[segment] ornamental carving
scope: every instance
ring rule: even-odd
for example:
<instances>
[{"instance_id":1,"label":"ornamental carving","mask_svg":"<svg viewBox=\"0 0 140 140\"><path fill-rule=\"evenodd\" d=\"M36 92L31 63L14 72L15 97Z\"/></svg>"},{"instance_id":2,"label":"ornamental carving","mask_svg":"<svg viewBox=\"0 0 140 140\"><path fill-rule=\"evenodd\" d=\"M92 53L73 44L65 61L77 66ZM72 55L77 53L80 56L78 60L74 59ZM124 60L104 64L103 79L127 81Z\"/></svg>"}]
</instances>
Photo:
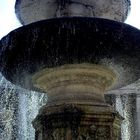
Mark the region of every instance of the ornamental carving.
<instances>
[{"instance_id":1,"label":"ornamental carving","mask_svg":"<svg viewBox=\"0 0 140 140\"><path fill-rule=\"evenodd\" d=\"M53 131L49 137L49 140L65 140L64 137L64 129L58 128L54 130Z\"/></svg>"}]
</instances>

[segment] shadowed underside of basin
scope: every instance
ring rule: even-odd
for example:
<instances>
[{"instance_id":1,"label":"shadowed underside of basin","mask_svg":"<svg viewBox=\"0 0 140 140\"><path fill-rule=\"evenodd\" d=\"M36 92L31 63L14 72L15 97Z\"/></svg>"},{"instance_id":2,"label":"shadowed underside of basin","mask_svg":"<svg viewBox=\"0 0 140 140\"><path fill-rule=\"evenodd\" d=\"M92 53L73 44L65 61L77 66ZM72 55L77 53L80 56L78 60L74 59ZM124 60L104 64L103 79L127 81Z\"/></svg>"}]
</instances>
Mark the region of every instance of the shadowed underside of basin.
<instances>
[{"instance_id":1,"label":"shadowed underside of basin","mask_svg":"<svg viewBox=\"0 0 140 140\"><path fill-rule=\"evenodd\" d=\"M95 18L84 18L76 17L74 18L60 18L41 21L18 29L10 33L1 40L0 45L1 52L0 55L0 65L2 74L10 81L15 84L19 85L25 88L34 90L38 90L39 87L33 86L32 77L44 69L49 68L53 69L56 67L62 66L66 64L94 64L109 69L116 75L117 79L112 89L121 87L129 84L133 82L139 78L140 74L140 62L139 64L140 56L140 31L128 25L113 21L103 19Z\"/></svg>"}]
</instances>

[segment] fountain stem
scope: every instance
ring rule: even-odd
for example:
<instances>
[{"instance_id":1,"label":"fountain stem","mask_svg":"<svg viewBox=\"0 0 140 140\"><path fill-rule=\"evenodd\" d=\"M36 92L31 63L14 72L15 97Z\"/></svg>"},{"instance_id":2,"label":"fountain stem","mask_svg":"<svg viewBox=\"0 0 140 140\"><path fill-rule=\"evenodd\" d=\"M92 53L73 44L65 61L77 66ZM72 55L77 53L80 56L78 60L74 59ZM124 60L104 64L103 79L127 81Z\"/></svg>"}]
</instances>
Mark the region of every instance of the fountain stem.
<instances>
[{"instance_id":1,"label":"fountain stem","mask_svg":"<svg viewBox=\"0 0 140 140\"><path fill-rule=\"evenodd\" d=\"M105 103L104 96L104 92L113 85L117 78L115 73L109 69L96 65L82 63L84 64L76 64L66 65L56 68L49 69L45 69L35 74L32 79L35 87L40 89L48 93L48 102L45 106L41 108L39 113L33 123L34 127L36 130L36 140L73 140L94 139L103 140L101 139L108 140L114 140L118 139L120 132L120 126L122 118L117 114L113 108Z\"/></svg>"}]
</instances>

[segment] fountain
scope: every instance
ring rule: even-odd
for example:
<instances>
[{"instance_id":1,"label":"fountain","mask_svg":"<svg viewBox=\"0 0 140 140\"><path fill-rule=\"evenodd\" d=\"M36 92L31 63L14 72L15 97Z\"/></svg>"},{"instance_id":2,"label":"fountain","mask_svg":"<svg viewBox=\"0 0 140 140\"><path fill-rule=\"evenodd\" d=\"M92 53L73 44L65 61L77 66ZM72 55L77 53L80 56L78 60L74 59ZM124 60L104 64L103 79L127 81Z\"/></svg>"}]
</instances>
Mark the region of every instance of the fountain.
<instances>
[{"instance_id":1,"label":"fountain","mask_svg":"<svg viewBox=\"0 0 140 140\"><path fill-rule=\"evenodd\" d=\"M46 0L48 1L16 0L16 12L19 19L24 26L11 32L0 41L0 66L3 76L14 84L33 91L44 92L48 95L48 103L40 109L39 113L33 123L36 133L36 140L47 140L59 140L63 139L68 140L74 139L81 140L85 139L110 140L119 139L120 131L120 126L122 118L113 108L105 102L104 95L105 92L111 89L116 89L127 85L137 80L140 76L140 66L139 62L140 58L140 31L126 24L122 23L127 17L129 6L129 1L125 0L115 1L116 0L100 1L97 2L93 0L84 1L78 0L71 1L63 0L54 1Z\"/></svg>"}]
</instances>

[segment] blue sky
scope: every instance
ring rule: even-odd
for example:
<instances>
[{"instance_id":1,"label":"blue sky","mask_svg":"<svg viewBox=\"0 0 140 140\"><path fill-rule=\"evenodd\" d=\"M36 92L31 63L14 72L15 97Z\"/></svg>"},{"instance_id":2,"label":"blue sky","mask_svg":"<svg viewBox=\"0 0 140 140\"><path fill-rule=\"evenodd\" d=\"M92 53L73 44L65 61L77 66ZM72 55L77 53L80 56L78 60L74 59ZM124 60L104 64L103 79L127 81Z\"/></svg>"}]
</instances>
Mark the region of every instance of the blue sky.
<instances>
[{"instance_id":1,"label":"blue sky","mask_svg":"<svg viewBox=\"0 0 140 140\"><path fill-rule=\"evenodd\" d=\"M21 25L16 18L14 11L14 6L15 0L0 0L0 38L1 38L12 30L19 27L20 25L21 27ZM126 22L127 23L132 25L140 29L140 0L131 0L132 5L131 7L131 11L129 16Z\"/></svg>"}]
</instances>

